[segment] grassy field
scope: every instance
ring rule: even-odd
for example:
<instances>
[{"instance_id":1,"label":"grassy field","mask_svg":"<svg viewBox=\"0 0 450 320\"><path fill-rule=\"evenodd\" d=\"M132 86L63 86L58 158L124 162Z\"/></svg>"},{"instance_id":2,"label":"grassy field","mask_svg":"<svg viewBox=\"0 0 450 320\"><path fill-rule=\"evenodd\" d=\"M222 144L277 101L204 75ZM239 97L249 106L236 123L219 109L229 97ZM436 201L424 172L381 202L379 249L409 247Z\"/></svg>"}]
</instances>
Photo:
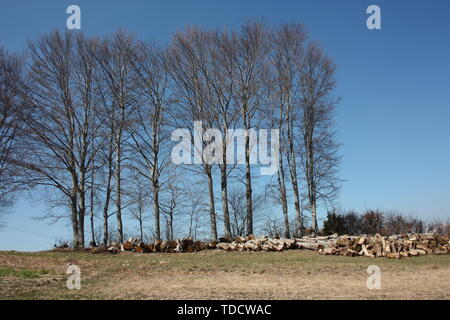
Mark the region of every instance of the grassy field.
<instances>
[{"instance_id":1,"label":"grassy field","mask_svg":"<svg viewBox=\"0 0 450 320\"><path fill-rule=\"evenodd\" d=\"M127 253L118 255L60 252L21 253L17 252L0 252L0 299L450 299L450 255L442 256L425 256L394 260L379 258L323 256L315 252L292 250L281 252L228 252L212 250L197 253L173 254L141 254ZM66 286L66 268L73 263L81 268L81 290L69 290ZM381 268L381 290L367 290L367 266L375 264Z\"/></svg>"}]
</instances>

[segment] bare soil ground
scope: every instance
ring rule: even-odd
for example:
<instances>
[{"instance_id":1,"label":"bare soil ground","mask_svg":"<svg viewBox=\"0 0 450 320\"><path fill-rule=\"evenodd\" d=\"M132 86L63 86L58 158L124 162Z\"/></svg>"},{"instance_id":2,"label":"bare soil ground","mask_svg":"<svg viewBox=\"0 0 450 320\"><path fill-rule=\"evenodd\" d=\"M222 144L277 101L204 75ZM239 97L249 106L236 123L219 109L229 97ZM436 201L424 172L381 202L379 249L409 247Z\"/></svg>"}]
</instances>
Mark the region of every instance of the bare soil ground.
<instances>
[{"instance_id":1,"label":"bare soil ground","mask_svg":"<svg viewBox=\"0 0 450 320\"><path fill-rule=\"evenodd\" d=\"M315 252L292 250L281 252L228 252L212 250L195 253L171 254L143 254L127 253L116 255L67 252L44 252L34 253L0 252L0 299L450 299L450 255L413 257L396 260L381 258L323 256ZM81 268L81 290L69 290L66 286L66 268L73 263ZM371 265L378 265L381 270L381 290L368 290L366 284L368 276L366 268Z\"/></svg>"}]
</instances>

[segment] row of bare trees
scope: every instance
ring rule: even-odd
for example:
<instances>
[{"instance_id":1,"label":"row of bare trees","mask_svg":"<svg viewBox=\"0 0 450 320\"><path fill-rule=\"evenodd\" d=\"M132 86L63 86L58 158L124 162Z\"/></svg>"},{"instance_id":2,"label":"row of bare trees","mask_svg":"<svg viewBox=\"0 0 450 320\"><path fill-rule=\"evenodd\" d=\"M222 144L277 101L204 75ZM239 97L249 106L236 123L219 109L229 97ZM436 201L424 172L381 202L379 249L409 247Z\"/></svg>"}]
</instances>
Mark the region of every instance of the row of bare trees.
<instances>
[{"instance_id":1,"label":"row of bare trees","mask_svg":"<svg viewBox=\"0 0 450 320\"><path fill-rule=\"evenodd\" d=\"M24 95L22 94L24 86L23 80L23 70L21 57L9 54L4 48L0 47L0 228L2 225L2 218L6 211L12 204L19 180L18 169L8 160L17 150L17 145L16 141L21 133L21 128L19 124L19 115L18 111L24 106Z\"/></svg>"},{"instance_id":2,"label":"row of bare trees","mask_svg":"<svg viewBox=\"0 0 450 320\"><path fill-rule=\"evenodd\" d=\"M255 233L255 220L268 198L280 204L283 215L285 237L300 236L310 226L313 232L318 232L317 207L320 200L333 200L338 190L337 168L339 163L338 148L332 128L334 109L339 100L332 95L335 87L335 66L316 43L309 40L303 26L299 24L283 24L273 29L261 22L247 22L237 31L190 28L175 34L170 44L163 49L153 42L141 41L123 30L107 37L88 37L78 32L53 32L30 43L26 58L20 58L0 50L1 65L0 174L3 191L21 188L38 189L58 208L69 208L68 213L56 213L55 218L67 217L71 220L74 247L85 246L85 218L89 217L91 245L95 245L98 232L97 220L101 219L103 236L100 242L107 244L111 238L110 218L114 216L119 241L124 241L124 214L129 213L139 223L140 237L144 237L143 224L147 207L152 206L153 220L153 238L162 239L161 223L165 225L165 238L175 238L174 222L181 213L188 217L189 235L195 234L199 223L204 224L198 212L207 212L211 239L218 239L219 231L218 221L223 221L223 235L231 236ZM277 183L262 181L255 174L252 159L255 146L251 145L251 130L261 128L280 129L280 154L276 157L279 169L276 174ZM194 147L192 152L197 164L182 166L171 161L172 146L180 137L171 134L177 128L185 128ZM228 163L227 148L235 140L226 133L235 128L244 128L244 148L242 165ZM296 225L292 231L289 213L292 194ZM195 134L209 128L216 128L213 134ZM220 189L220 199L216 198L218 185ZM310 218L306 218L305 211L310 211ZM2 192L0 200L8 198ZM241 182L246 188L238 188ZM275 206L272 215L279 209Z\"/></svg>"}]
</instances>

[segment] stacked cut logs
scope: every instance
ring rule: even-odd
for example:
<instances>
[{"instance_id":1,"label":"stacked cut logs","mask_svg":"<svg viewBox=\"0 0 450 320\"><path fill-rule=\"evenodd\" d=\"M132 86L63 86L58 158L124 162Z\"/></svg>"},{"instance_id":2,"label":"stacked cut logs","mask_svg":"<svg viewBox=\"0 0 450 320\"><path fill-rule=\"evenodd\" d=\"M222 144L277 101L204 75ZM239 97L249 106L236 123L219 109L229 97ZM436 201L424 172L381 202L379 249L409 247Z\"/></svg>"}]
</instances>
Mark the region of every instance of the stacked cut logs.
<instances>
[{"instance_id":1,"label":"stacked cut logs","mask_svg":"<svg viewBox=\"0 0 450 320\"><path fill-rule=\"evenodd\" d=\"M450 254L450 235L440 235L436 233L428 233L426 234L408 234L388 236L382 236L378 234L372 236L368 235L352 236L346 235L340 236L336 234L329 236L307 237L290 239L272 238L266 237L260 238L253 236L230 238L220 238L218 242L210 242L194 241L190 238L178 239L174 241L165 241L157 240L151 243L147 244L137 239L131 238L123 244L114 243L109 247L100 247L91 249L93 253L105 252L114 253L125 252L150 253L155 252L164 253L187 252L196 252L209 249L218 249L228 251L280 251L292 249L304 249L316 251L325 255L380 257L397 258L433 254Z\"/></svg>"},{"instance_id":2,"label":"stacked cut logs","mask_svg":"<svg viewBox=\"0 0 450 320\"><path fill-rule=\"evenodd\" d=\"M428 234L408 234L388 236L381 236L377 234L373 236L364 235L360 236L341 236L334 240L329 242L329 246L319 250L319 253L327 255L361 256L372 257L384 257L396 259L403 257L436 254L450 254L450 239L448 235L441 235L434 233Z\"/></svg>"},{"instance_id":3,"label":"stacked cut logs","mask_svg":"<svg viewBox=\"0 0 450 320\"><path fill-rule=\"evenodd\" d=\"M175 241L155 240L154 242L147 244L139 240L134 238L129 238L125 243L121 244L117 243L113 243L107 250L108 252L113 253L123 252L130 251L140 253L150 253L155 252L164 253L187 252L195 252L208 249L215 249L217 242L208 242L194 241L190 238L178 239Z\"/></svg>"},{"instance_id":4,"label":"stacked cut logs","mask_svg":"<svg viewBox=\"0 0 450 320\"><path fill-rule=\"evenodd\" d=\"M230 251L281 251L291 249L305 249L318 251L318 250L329 246L329 240L337 238L337 234L332 236L320 237L309 237L290 239L271 238L265 237L261 238L257 238L253 236L242 237L238 237L233 240L221 238L219 243L215 246L219 249Z\"/></svg>"}]
</instances>

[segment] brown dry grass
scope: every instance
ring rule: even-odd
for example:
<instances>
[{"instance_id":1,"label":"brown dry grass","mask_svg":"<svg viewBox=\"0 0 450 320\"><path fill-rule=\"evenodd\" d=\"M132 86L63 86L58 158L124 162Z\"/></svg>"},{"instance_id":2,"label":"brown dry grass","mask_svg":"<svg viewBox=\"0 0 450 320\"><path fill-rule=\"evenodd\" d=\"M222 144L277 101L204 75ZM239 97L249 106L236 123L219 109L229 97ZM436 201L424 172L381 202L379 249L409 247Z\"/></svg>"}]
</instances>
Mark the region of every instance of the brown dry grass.
<instances>
[{"instance_id":1,"label":"brown dry grass","mask_svg":"<svg viewBox=\"0 0 450 320\"><path fill-rule=\"evenodd\" d=\"M24 253L10 252L0 252L0 299L6 299L450 299L450 255L442 256L425 256L396 260L355 257L321 256L315 252L292 250L284 252L236 252L208 251L190 254L123 254L117 255L57 252ZM71 264L76 264L81 268L82 290L67 290L65 269ZM366 286L367 274L367 267L373 264L378 265L382 272L382 290L368 290Z\"/></svg>"}]
</instances>

